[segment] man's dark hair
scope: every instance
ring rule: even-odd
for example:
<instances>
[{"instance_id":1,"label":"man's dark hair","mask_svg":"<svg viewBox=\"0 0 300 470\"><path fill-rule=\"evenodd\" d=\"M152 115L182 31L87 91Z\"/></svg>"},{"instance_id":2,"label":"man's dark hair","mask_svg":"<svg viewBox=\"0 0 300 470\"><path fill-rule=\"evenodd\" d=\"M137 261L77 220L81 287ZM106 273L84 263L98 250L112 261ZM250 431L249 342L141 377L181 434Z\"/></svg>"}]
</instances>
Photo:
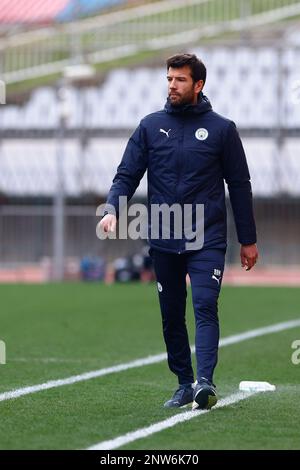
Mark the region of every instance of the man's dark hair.
<instances>
[{"instance_id":1,"label":"man's dark hair","mask_svg":"<svg viewBox=\"0 0 300 470\"><path fill-rule=\"evenodd\" d=\"M185 66L189 66L191 70L191 75L194 83L202 79L205 84L206 78L206 68L203 62L194 54L183 53L185 54L177 54L172 56L167 59L167 71L169 67L176 68L180 68Z\"/></svg>"}]
</instances>

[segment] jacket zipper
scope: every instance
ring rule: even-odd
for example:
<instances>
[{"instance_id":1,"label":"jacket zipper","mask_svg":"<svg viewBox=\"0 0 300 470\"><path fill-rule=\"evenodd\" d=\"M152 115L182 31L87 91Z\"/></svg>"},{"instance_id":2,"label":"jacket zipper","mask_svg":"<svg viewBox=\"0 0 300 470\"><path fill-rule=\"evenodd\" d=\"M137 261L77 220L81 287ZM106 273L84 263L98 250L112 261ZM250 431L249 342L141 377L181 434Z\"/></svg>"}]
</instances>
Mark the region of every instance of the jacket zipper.
<instances>
[{"instance_id":1,"label":"jacket zipper","mask_svg":"<svg viewBox=\"0 0 300 470\"><path fill-rule=\"evenodd\" d=\"M183 151L184 131L184 121L185 120L181 119L181 124L182 134L180 135L178 149L177 155L178 153L177 162L177 176L176 197L176 201L181 204L181 198L179 189L181 180L181 174L183 166ZM182 250L183 249L179 249L176 253L181 254ZM179 239L179 248L182 241L182 240ZM183 221L182 223L182 230L183 228ZM183 230L182 232L182 237L183 235ZM184 214L182 214L183 218Z\"/></svg>"}]
</instances>

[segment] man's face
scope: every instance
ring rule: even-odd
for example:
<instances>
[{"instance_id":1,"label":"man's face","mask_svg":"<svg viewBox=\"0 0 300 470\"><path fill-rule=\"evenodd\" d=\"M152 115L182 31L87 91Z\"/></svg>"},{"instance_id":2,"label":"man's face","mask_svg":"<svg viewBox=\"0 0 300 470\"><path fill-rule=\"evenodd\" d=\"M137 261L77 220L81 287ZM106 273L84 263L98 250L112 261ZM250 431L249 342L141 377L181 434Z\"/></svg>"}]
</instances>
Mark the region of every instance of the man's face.
<instances>
[{"instance_id":1,"label":"man's face","mask_svg":"<svg viewBox=\"0 0 300 470\"><path fill-rule=\"evenodd\" d=\"M191 74L191 68L187 65L181 68L175 68L169 67L167 75L168 85L168 95L172 105L178 106L184 104L196 104L198 94L201 90L203 88L204 82L201 80L195 83L194 84Z\"/></svg>"}]
</instances>

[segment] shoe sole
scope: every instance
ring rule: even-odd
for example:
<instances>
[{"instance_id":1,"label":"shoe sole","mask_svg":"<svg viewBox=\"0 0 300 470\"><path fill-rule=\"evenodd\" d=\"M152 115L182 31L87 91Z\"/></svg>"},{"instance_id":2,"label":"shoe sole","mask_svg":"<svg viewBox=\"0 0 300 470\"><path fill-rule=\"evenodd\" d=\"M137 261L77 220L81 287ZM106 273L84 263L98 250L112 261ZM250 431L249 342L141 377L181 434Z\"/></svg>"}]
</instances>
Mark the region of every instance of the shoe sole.
<instances>
[{"instance_id":1,"label":"shoe sole","mask_svg":"<svg viewBox=\"0 0 300 470\"><path fill-rule=\"evenodd\" d=\"M185 408L189 406L191 404L189 403L193 403L191 402L188 403L179 407L180 408Z\"/></svg>"},{"instance_id":2,"label":"shoe sole","mask_svg":"<svg viewBox=\"0 0 300 470\"><path fill-rule=\"evenodd\" d=\"M192 405L192 410L195 410L204 409L208 410L215 406L218 400L217 396L211 394L211 390L201 389L198 393L195 398Z\"/></svg>"},{"instance_id":3,"label":"shoe sole","mask_svg":"<svg viewBox=\"0 0 300 470\"><path fill-rule=\"evenodd\" d=\"M167 409L170 408L185 408L189 406L192 402L192 399L191 401L183 405L179 406L175 405L176 406L164 406L166 405L162 406Z\"/></svg>"}]
</instances>

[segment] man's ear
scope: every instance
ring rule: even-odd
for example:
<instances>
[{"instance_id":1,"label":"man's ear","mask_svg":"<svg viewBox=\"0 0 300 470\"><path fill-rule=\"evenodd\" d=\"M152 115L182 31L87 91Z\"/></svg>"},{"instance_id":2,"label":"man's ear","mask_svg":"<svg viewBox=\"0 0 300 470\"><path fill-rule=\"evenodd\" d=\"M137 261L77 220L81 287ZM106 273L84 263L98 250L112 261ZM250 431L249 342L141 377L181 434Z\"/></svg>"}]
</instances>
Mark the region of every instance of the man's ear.
<instances>
[{"instance_id":1,"label":"man's ear","mask_svg":"<svg viewBox=\"0 0 300 470\"><path fill-rule=\"evenodd\" d=\"M196 82L195 85L195 92L197 93L201 92L204 86L204 81L202 80L200 80Z\"/></svg>"}]
</instances>

